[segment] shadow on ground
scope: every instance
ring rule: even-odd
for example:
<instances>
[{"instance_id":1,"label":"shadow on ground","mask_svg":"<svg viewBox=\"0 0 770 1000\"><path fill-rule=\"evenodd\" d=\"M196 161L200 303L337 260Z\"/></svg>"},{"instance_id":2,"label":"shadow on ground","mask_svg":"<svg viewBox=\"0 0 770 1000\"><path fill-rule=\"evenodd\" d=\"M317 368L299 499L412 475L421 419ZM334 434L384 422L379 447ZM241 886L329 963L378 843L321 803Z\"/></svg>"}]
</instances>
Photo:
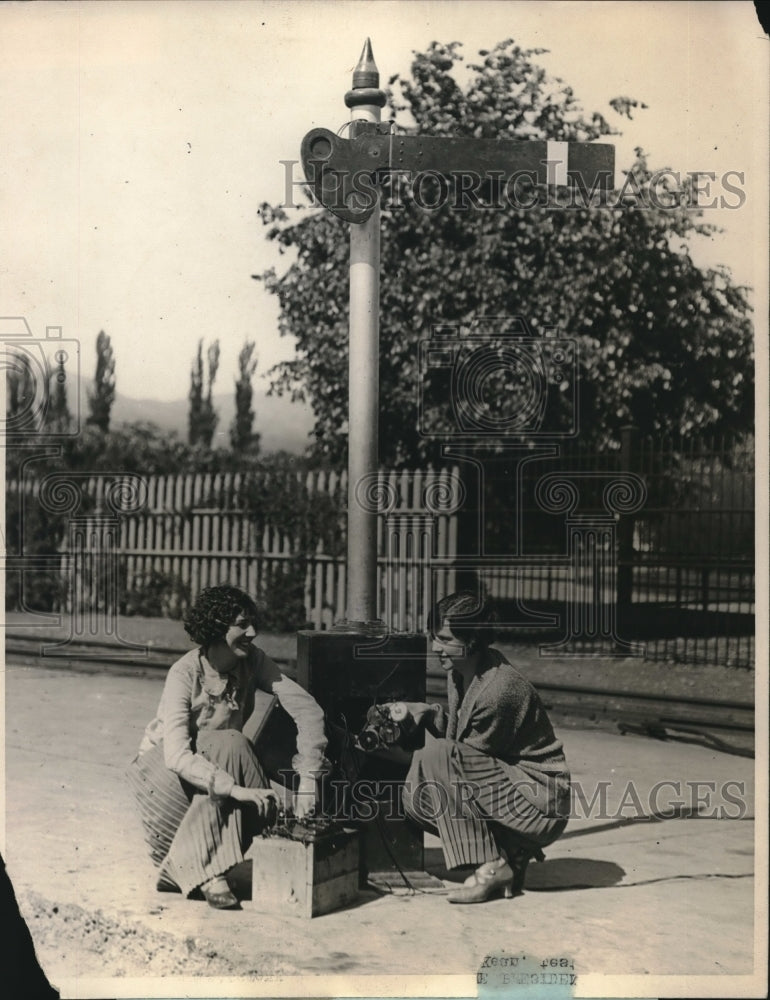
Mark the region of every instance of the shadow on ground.
<instances>
[{"instance_id":1,"label":"shadow on ground","mask_svg":"<svg viewBox=\"0 0 770 1000\"><path fill-rule=\"evenodd\" d=\"M537 864L529 864L524 888L531 891L553 891L611 887L620 884L626 873L622 867L614 862L598 859L569 857L550 860Z\"/></svg>"},{"instance_id":2,"label":"shadow on ground","mask_svg":"<svg viewBox=\"0 0 770 1000\"><path fill-rule=\"evenodd\" d=\"M581 858L563 858L537 863L530 863L527 870L525 888L532 891L548 891L573 889L606 888L619 884L626 874L624 868L613 862L599 859ZM425 848L425 864L426 870L440 879L461 883L469 875L467 870L448 871L445 866L441 848Z\"/></svg>"}]
</instances>

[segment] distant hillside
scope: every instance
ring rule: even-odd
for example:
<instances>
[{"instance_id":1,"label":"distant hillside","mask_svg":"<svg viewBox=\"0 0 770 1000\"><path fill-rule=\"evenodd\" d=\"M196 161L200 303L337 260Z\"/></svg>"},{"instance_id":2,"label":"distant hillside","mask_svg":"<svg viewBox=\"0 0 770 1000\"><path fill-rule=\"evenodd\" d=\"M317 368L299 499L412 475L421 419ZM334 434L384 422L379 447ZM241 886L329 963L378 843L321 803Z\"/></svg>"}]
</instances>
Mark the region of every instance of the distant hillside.
<instances>
[{"instance_id":1,"label":"distant hillside","mask_svg":"<svg viewBox=\"0 0 770 1000\"><path fill-rule=\"evenodd\" d=\"M287 397L268 396L256 388L253 407L256 414L254 429L261 434L262 452L285 450L295 454L303 452L309 442L308 435L313 425L313 415L309 405L294 403ZM153 422L165 430L176 432L182 440L186 440L189 403L187 399L168 401L149 399L134 399L117 393L110 418L113 424L141 421ZM235 410L234 393L215 395L214 401L219 417L215 442L224 445L229 444L229 432ZM84 383L81 398L85 401L85 390L88 383Z\"/></svg>"}]
</instances>

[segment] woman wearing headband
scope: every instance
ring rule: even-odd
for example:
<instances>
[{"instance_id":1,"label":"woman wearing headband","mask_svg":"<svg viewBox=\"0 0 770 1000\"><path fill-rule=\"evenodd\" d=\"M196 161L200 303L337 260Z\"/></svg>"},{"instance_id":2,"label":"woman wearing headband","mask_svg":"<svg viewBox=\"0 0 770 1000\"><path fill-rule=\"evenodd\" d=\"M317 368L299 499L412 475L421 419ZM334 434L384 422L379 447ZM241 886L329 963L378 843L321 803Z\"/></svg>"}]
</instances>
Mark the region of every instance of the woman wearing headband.
<instances>
[{"instance_id":1,"label":"woman wearing headband","mask_svg":"<svg viewBox=\"0 0 770 1000\"><path fill-rule=\"evenodd\" d=\"M566 828L570 802L570 777L561 743L555 736L541 700L532 685L493 647L495 614L489 602L472 592L459 592L441 599L431 613L432 648L448 678L448 712L439 706L416 703L406 705L415 725L424 727L428 735L423 749L415 751L403 793L407 815L440 837L448 870L471 866L475 869L462 886L448 895L451 903L479 903L501 895L508 897L521 893L527 864L532 856L542 858L542 848L556 840Z\"/></svg>"}]
</instances>

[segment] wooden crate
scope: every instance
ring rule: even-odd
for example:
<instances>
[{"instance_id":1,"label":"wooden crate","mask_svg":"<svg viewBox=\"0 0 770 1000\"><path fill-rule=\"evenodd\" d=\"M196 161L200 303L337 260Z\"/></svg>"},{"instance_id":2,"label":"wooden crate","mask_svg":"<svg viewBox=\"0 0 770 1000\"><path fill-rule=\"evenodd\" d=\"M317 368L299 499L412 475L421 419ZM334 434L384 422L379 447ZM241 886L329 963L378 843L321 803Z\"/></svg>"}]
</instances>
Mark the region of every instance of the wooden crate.
<instances>
[{"instance_id":1,"label":"wooden crate","mask_svg":"<svg viewBox=\"0 0 770 1000\"><path fill-rule=\"evenodd\" d=\"M252 861L252 897L250 907L259 910L269 910L281 914L314 917L336 910L354 901L359 892L359 852L358 831L345 828L332 833L321 835L307 842L277 836L255 839L245 856Z\"/></svg>"}]
</instances>

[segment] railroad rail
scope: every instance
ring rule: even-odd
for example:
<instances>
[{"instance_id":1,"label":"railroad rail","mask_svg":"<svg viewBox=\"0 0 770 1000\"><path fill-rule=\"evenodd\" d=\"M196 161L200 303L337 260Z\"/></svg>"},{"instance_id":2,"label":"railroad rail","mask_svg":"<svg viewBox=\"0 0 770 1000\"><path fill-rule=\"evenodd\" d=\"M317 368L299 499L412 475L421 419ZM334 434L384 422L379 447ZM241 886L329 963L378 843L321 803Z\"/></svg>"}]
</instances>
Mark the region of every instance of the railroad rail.
<instances>
[{"instance_id":1,"label":"railroad rail","mask_svg":"<svg viewBox=\"0 0 770 1000\"><path fill-rule=\"evenodd\" d=\"M716 749L748 756L753 754L755 715L754 705L749 702L656 694L634 691L535 681L537 689L549 714L560 723L606 725L631 733L642 733L660 738L701 739ZM82 640L57 647L37 637L6 634L5 659L11 664L46 668L160 677L181 654L179 648L147 647L143 650L96 641ZM429 669L427 677L427 697L429 701L445 702L444 674L438 669ZM296 668L295 660L276 656L276 660L287 675L293 676Z\"/></svg>"}]
</instances>

